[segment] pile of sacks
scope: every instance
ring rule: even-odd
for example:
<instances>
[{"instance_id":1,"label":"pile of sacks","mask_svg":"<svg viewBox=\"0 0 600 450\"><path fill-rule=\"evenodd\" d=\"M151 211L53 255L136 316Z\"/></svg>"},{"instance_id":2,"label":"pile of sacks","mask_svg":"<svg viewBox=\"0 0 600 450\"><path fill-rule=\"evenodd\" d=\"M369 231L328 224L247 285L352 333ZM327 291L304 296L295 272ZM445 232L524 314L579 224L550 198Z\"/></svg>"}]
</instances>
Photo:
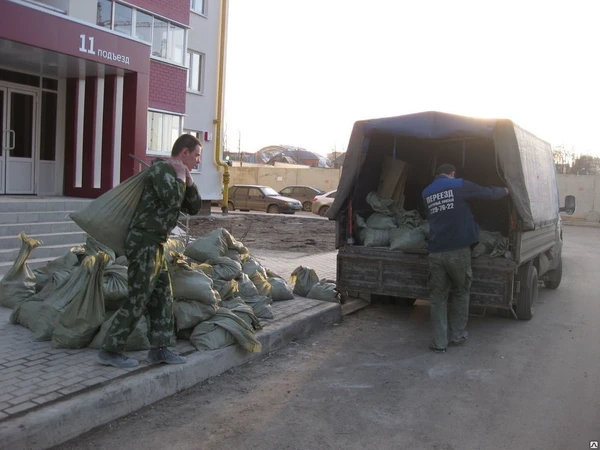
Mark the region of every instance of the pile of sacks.
<instances>
[{"instance_id":1,"label":"pile of sacks","mask_svg":"<svg viewBox=\"0 0 600 450\"><path fill-rule=\"evenodd\" d=\"M372 192L367 195L366 201L374 211L366 220L358 214L354 215L357 229L357 243L368 247L388 247L392 250L408 251L413 250L423 250L427 248L427 240L429 233L429 226L427 220L422 218L417 210L409 211L396 207L393 200L381 198L376 192Z\"/></svg>"},{"instance_id":2,"label":"pile of sacks","mask_svg":"<svg viewBox=\"0 0 600 450\"><path fill-rule=\"evenodd\" d=\"M165 256L170 274L174 300L175 331L178 338L189 339L196 349L216 349L237 343L249 352L261 352L261 345L254 332L262 328L259 319L274 319L271 302L294 299L294 294L337 302L336 285L326 280L319 280L313 269L297 267L291 278L294 289L281 277L264 267L226 229L220 228L194 241L186 247L178 240L170 239L165 246ZM117 257L112 250L89 236L85 246L74 248L42 269L31 270L27 263L30 253L42 243L21 233L21 250L12 268L0 282L0 305L13 309L10 322L22 325L33 331L36 340L51 340L54 346L61 348L100 348L116 312L128 297L127 268L128 262L124 256ZM149 319L144 315L127 341L126 351L149 349L150 345L147 335Z\"/></svg>"},{"instance_id":3,"label":"pile of sacks","mask_svg":"<svg viewBox=\"0 0 600 450\"><path fill-rule=\"evenodd\" d=\"M377 193L372 192L367 195L366 201L374 211L366 221L358 214L354 215L357 228L357 243L369 247L388 247L392 250L410 251L426 249L429 232L429 225L426 219L422 218L417 210L407 211L393 205L393 200L379 197ZM492 232L481 230L478 243L473 249L471 257L475 258L484 255L494 258L501 256L510 257L509 246L509 240L498 232Z\"/></svg>"}]
</instances>

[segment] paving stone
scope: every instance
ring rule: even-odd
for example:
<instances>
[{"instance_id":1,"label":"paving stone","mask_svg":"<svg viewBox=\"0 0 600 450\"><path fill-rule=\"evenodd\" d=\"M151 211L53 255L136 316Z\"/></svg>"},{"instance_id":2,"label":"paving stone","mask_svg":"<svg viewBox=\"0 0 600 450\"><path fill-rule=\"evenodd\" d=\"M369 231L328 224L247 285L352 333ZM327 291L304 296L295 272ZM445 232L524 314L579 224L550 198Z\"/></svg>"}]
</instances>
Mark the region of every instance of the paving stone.
<instances>
[{"instance_id":1,"label":"paving stone","mask_svg":"<svg viewBox=\"0 0 600 450\"><path fill-rule=\"evenodd\" d=\"M71 386L63 388L58 391L60 394L67 395L78 391L86 388L86 386L82 384L76 384Z\"/></svg>"},{"instance_id":2,"label":"paving stone","mask_svg":"<svg viewBox=\"0 0 600 450\"><path fill-rule=\"evenodd\" d=\"M1 394L0 395L0 403L6 402L7 401L15 397L12 394L8 393L3 393Z\"/></svg>"},{"instance_id":3,"label":"paving stone","mask_svg":"<svg viewBox=\"0 0 600 450\"><path fill-rule=\"evenodd\" d=\"M27 402L16 405L10 408L5 409L4 412L8 414L13 414L24 411L33 407L37 406L35 403L31 402Z\"/></svg>"},{"instance_id":4,"label":"paving stone","mask_svg":"<svg viewBox=\"0 0 600 450\"><path fill-rule=\"evenodd\" d=\"M43 380L42 378L36 377L37 378L32 378L22 381L21 381L14 386L16 386L20 388L26 388L26 387L35 385Z\"/></svg>"},{"instance_id":5,"label":"paving stone","mask_svg":"<svg viewBox=\"0 0 600 450\"><path fill-rule=\"evenodd\" d=\"M58 391L58 390L63 388L63 386L59 385L49 385L51 386L38 387L35 391L36 396L41 396L54 392Z\"/></svg>"},{"instance_id":6,"label":"paving stone","mask_svg":"<svg viewBox=\"0 0 600 450\"><path fill-rule=\"evenodd\" d=\"M14 398L7 401L12 405L17 405L25 402L37 397L37 393L29 391L27 393Z\"/></svg>"},{"instance_id":7,"label":"paving stone","mask_svg":"<svg viewBox=\"0 0 600 450\"><path fill-rule=\"evenodd\" d=\"M40 396L42 397L37 397L31 400L37 404L41 404L49 402L57 399L62 397L64 396L57 392L53 392L46 395Z\"/></svg>"}]
</instances>

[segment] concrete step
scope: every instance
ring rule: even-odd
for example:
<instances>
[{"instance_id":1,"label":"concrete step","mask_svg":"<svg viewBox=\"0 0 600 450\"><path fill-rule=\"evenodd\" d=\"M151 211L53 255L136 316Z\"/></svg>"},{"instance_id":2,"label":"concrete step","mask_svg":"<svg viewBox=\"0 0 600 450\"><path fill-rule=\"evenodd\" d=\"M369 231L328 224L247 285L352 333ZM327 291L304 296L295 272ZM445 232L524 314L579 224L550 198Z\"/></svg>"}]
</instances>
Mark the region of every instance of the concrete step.
<instances>
[{"instance_id":1,"label":"concrete step","mask_svg":"<svg viewBox=\"0 0 600 450\"><path fill-rule=\"evenodd\" d=\"M4 212L0 213L0 224L34 223L41 222L51 222L68 221L72 220L67 216L70 211L66 210L64 211L56 211L34 212Z\"/></svg>"},{"instance_id":2,"label":"concrete step","mask_svg":"<svg viewBox=\"0 0 600 450\"><path fill-rule=\"evenodd\" d=\"M28 237L30 237L41 241L43 246L59 245L66 244L75 244L87 241L86 240L85 232L78 230L80 231L57 233L37 234L33 234ZM0 249L16 249L20 248L21 243L18 238L11 236L0 237Z\"/></svg>"},{"instance_id":3,"label":"concrete step","mask_svg":"<svg viewBox=\"0 0 600 450\"><path fill-rule=\"evenodd\" d=\"M82 231L73 221L60 221L58 222L48 222L28 223L6 224L0 226L0 237L5 236L11 236L16 237L19 233L24 232L28 235L37 234L43 234L65 232L69 232Z\"/></svg>"},{"instance_id":4,"label":"concrete step","mask_svg":"<svg viewBox=\"0 0 600 450\"><path fill-rule=\"evenodd\" d=\"M79 244L83 245L85 242L85 238L79 242L73 243L66 243L62 244L41 246L33 250L30 259L54 259L64 255L71 248ZM0 249L0 263L9 263L11 266L17 257L20 249Z\"/></svg>"},{"instance_id":5,"label":"concrete step","mask_svg":"<svg viewBox=\"0 0 600 450\"><path fill-rule=\"evenodd\" d=\"M74 211L82 209L89 204L92 200L88 199L76 199L60 197L52 197L54 198L36 199L29 199L25 198L16 200L14 199L0 199L0 213L19 212L31 212Z\"/></svg>"}]
</instances>

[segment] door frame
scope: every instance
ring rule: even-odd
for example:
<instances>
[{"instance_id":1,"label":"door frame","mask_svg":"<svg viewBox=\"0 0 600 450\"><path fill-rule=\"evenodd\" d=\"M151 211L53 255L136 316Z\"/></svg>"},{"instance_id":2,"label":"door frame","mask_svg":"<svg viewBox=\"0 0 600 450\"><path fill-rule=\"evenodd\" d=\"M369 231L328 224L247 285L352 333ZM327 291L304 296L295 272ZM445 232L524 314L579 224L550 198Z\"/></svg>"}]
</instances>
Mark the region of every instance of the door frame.
<instances>
[{"instance_id":1,"label":"door frame","mask_svg":"<svg viewBox=\"0 0 600 450\"><path fill-rule=\"evenodd\" d=\"M35 195L37 192L37 180L38 172L37 172L39 156L40 114L41 114L40 99L41 89L3 81L0 81L0 88L5 93L4 110L4 118L3 122L0 126L2 130L2 136L3 154L2 158L4 163L2 184L0 193L7 195ZM24 95L31 95L33 99L32 126L31 134L32 140L32 150L31 161L32 165L31 174L32 180L30 192L11 192L8 185L8 178L7 176L9 165L10 154L8 148L8 128L4 126L9 124L9 118L11 102L10 94L14 92ZM13 158L17 160L22 158Z\"/></svg>"}]
</instances>

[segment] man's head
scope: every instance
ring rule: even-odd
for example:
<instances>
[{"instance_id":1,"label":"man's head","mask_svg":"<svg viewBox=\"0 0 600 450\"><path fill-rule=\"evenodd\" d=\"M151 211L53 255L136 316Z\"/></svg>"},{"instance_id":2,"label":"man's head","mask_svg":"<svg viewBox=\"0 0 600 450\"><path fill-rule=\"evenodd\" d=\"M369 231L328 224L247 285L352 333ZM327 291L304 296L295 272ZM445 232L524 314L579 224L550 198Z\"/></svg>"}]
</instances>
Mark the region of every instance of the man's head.
<instances>
[{"instance_id":1,"label":"man's head","mask_svg":"<svg viewBox=\"0 0 600 450\"><path fill-rule=\"evenodd\" d=\"M180 160L191 171L200 161L202 146L201 142L194 136L190 134L182 134L175 142L173 146L171 155L172 159Z\"/></svg>"},{"instance_id":2,"label":"man's head","mask_svg":"<svg viewBox=\"0 0 600 450\"><path fill-rule=\"evenodd\" d=\"M443 175L444 175L450 178L454 178L455 177L456 169L454 165L450 164L442 164L437 168L436 172L436 176Z\"/></svg>"}]
</instances>

